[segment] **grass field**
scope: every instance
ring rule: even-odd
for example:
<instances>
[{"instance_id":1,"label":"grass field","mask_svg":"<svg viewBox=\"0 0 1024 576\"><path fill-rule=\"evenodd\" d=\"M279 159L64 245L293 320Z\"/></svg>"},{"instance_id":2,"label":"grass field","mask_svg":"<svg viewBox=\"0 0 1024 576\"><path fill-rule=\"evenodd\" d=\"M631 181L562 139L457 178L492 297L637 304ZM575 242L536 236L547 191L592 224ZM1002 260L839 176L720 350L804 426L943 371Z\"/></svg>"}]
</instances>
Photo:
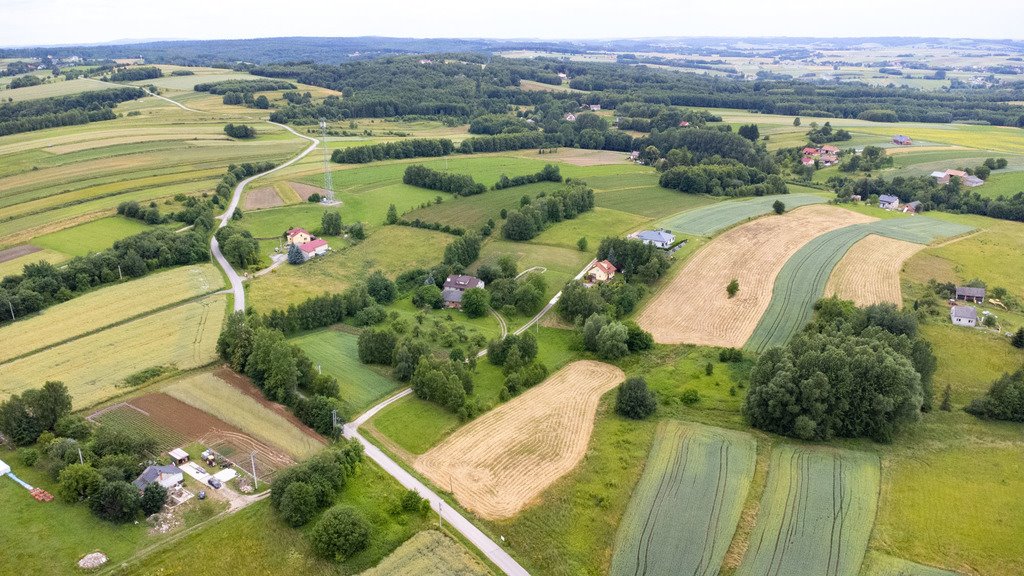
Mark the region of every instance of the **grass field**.
<instances>
[{"instance_id":1,"label":"grass field","mask_svg":"<svg viewBox=\"0 0 1024 576\"><path fill-rule=\"evenodd\" d=\"M315 454L323 448L323 444L297 428L285 418L210 373L201 373L175 382L164 388L163 392L187 404L217 417L245 432L280 449L300 460Z\"/></svg>"},{"instance_id":2,"label":"grass field","mask_svg":"<svg viewBox=\"0 0 1024 576\"><path fill-rule=\"evenodd\" d=\"M33 244L42 247L76 256L102 251L111 247L113 243L126 237L140 233L154 228L145 224L140 221L119 216L113 216L37 237L32 240Z\"/></svg>"},{"instance_id":3,"label":"grass field","mask_svg":"<svg viewBox=\"0 0 1024 576\"><path fill-rule=\"evenodd\" d=\"M554 224L530 241L532 243L550 245L576 250L578 238L590 236L589 240L593 239L595 248L601 238L622 236L638 227L648 219L626 212L598 207L589 212L584 213L571 220L567 220Z\"/></svg>"},{"instance_id":4,"label":"grass field","mask_svg":"<svg viewBox=\"0 0 1024 576\"><path fill-rule=\"evenodd\" d=\"M736 572L737 576L772 574L817 574L833 576L857 576L863 560L875 517L879 485L879 465L877 457L863 453L823 448L808 448L780 444L773 450L767 483L761 501L756 523L744 559Z\"/></svg>"},{"instance_id":5,"label":"grass field","mask_svg":"<svg viewBox=\"0 0 1024 576\"><path fill-rule=\"evenodd\" d=\"M402 576L414 574L438 576L486 576L491 573L480 561L450 537L435 530L425 530L418 533L404 543L375 567L364 572L359 576Z\"/></svg>"},{"instance_id":6,"label":"grass field","mask_svg":"<svg viewBox=\"0 0 1024 576\"><path fill-rule=\"evenodd\" d=\"M956 576L956 573L923 565L873 552L869 552L860 571L861 576Z\"/></svg>"},{"instance_id":7,"label":"grass field","mask_svg":"<svg viewBox=\"0 0 1024 576\"><path fill-rule=\"evenodd\" d=\"M0 262L0 278L12 275L20 275L23 271L25 265L31 263L46 261L52 264L58 264L70 258L69 255L52 250L41 250L2 262Z\"/></svg>"},{"instance_id":8,"label":"grass field","mask_svg":"<svg viewBox=\"0 0 1024 576\"><path fill-rule=\"evenodd\" d=\"M789 210L806 205L826 202L826 196L803 193L794 193L788 195L763 197L751 199L722 202L671 216L657 222L656 226L686 234L705 236L712 236L720 231L746 221L772 212L772 205L777 200L781 200Z\"/></svg>"},{"instance_id":9,"label":"grass field","mask_svg":"<svg viewBox=\"0 0 1024 576\"><path fill-rule=\"evenodd\" d=\"M602 176L590 177L587 181L595 190L595 206L635 214L649 218L659 218L667 214L673 214L709 205L721 201L719 197L684 193L659 187L657 173L634 173L612 176Z\"/></svg>"},{"instance_id":10,"label":"grass field","mask_svg":"<svg viewBox=\"0 0 1024 576\"><path fill-rule=\"evenodd\" d=\"M320 228L323 214L329 210L319 204L305 203L294 205L246 212L242 220L233 224L248 231L255 237L265 239L280 239L283 233L289 229L296 227L304 228L312 233L316 233ZM339 206L336 210L341 211Z\"/></svg>"},{"instance_id":11,"label":"grass field","mask_svg":"<svg viewBox=\"0 0 1024 576\"><path fill-rule=\"evenodd\" d=\"M102 288L49 308L36 315L0 327L0 339L6 343L0 350L0 365L13 358L63 342L160 308L210 293L224 285L219 270L210 264L176 268L152 274L139 279ZM31 338L21 337L25 334L31 334Z\"/></svg>"},{"instance_id":12,"label":"grass field","mask_svg":"<svg viewBox=\"0 0 1024 576\"><path fill-rule=\"evenodd\" d=\"M611 572L613 576L696 574L717 574L732 540L754 472L756 445L752 437L746 434L676 421L664 421L659 425L642 477L634 492L618 533Z\"/></svg>"},{"instance_id":13,"label":"grass field","mask_svg":"<svg viewBox=\"0 0 1024 576\"><path fill-rule=\"evenodd\" d=\"M558 246L542 245L531 242L515 242L495 239L489 241L482 247L480 257L469 270L474 271L484 264L494 265L503 256L511 256L515 259L519 272L534 267L543 267L546 271L542 274L547 286L546 301L552 297L592 259L592 251L582 252L575 247L567 248ZM594 249L603 235L599 233L588 235L588 241Z\"/></svg>"},{"instance_id":14,"label":"grass field","mask_svg":"<svg viewBox=\"0 0 1024 576\"><path fill-rule=\"evenodd\" d=\"M308 333L290 340L292 344L301 347L317 365L322 367L324 373L336 377L340 387L340 396L347 409L346 417L350 417L358 414L401 386L399 382L391 379L358 360L357 336L346 332L331 330L321 330Z\"/></svg>"},{"instance_id":15,"label":"grass field","mask_svg":"<svg viewBox=\"0 0 1024 576\"><path fill-rule=\"evenodd\" d=\"M86 92L109 89L118 87L117 85L88 79L75 79L71 80L58 80L34 86L12 89L6 89L2 91L2 100L12 99L16 102L61 96L66 96Z\"/></svg>"},{"instance_id":16,"label":"grass field","mask_svg":"<svg viewBox=\"0 0 1024 576\"><path fill-rule=\"evenodd\" d=\"M75 410L88 407L127 391L122 382L124 378L146 368L171 365L183 370L205 365L216 359L216 342L226 311L224 296L212 296L202 300L181 305L65 343L6 364L0 372L0 398L20 393L26 389L38 387L47 380L58 380L65 383L73 397Z\"/></svg>"}]
</instances>

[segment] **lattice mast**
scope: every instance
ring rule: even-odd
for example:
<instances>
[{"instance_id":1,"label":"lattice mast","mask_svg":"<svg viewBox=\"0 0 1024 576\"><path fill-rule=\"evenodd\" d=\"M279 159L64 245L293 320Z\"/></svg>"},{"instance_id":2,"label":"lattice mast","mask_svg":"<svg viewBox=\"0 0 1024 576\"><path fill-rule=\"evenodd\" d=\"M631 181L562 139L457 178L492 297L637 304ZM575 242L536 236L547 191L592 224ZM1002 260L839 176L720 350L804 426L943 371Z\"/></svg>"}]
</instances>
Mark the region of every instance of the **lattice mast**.
<instances>
[{"instance_id":1,"label":"lattice mast","mask_svg":"<svg viewBox=\"0 0 1024 576\"><path fill-rule=\"evenodd\" d=\"M322 139L323 159L324 181L324 187L327 192L327 202L331 203L335 203L332 172L329 165L330 159L327 142L328 130L326 119L321 118L319 124L321 129Z\"/></svg>"}]
</instances>

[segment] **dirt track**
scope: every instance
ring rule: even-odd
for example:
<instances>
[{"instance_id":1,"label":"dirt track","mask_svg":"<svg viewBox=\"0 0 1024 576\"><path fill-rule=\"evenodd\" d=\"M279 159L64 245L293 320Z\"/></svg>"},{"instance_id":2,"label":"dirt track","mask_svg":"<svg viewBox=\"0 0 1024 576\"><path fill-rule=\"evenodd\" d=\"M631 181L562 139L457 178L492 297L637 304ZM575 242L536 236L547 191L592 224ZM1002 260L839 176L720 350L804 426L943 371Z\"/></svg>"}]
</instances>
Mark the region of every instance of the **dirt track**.
<instances>
[{"instance_id":1,"label":"dirt track","mask_svg":"<svg viewBox=\"0 0 1024 576\"><path fill-rule=\"evenodd\" d=\"M869 235L852 246L832 272L825 290L825 296L836 295L843 299L852 300L859 306L890 302L898 305L902 303L900 275L904 262L926 246L920 244L874 235Z\"/></svg>"},{"instance_id":2,"label":"dirt track","mask_svg":"<svg viewBox=\"0 0 1024 576\"><path fill-rule=\"evenodd\" d=\"M814 205L799 208L780 216L767 216L729 230L702 248L638 316L637 323L652 334L656 342L668 344L687 343L712 346L741 347L750 337L771 300L775 279L787 260L810 240L826 232L854 224L872 222L874 218L832 206ZM739 283L739 293L733 298L728 297L726 287L734 277Z\"/></svg>"},{"instance_id":3,"label":"dirt track","mask_svg":"<svg viewBox=\"0 0 1024 576\"><path fill-rule=\"evenodd\" d=\"M595 361L578 361L565 366L542 383L471 422L417 460L414 467L440 487L452 490L459 502L483 518L498 519L511 517L527 506L546 488L574 468L585 454L592 430L598 403L602 395L626 378L618 367Z\"/></svg>"}]
</instances>

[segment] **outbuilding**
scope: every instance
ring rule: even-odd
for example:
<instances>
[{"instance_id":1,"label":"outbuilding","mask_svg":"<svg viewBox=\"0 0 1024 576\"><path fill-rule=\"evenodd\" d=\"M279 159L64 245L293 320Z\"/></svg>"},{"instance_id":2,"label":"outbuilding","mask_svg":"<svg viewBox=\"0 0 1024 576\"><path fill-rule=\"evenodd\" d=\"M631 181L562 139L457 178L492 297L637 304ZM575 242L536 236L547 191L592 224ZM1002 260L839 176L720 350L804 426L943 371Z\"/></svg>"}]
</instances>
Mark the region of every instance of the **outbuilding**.
<instances>
[{"instance_id":1,"label":"outbuilding","mask_svg":"<svg viewBox=\"0 0 1024 576\"><path fill-rule=\"evenodd\" d=\"M879 198L879 207L888 210L893 210L899 207L899 199L897 196L889 195L881 195Z\"/></svg>"},{"instance_id":2,"label":"outbuilding","mask_svg":"<svg viewBox=\"0 0 1024 576\"><path fill-rule=\"evenodd\" d=\"M0 460L0 476L5 475L11 472L11 470L10 466L5 463L4 461Z\"/></svg>"},{"instance_id":3,"label":"outbuilding","mask_svg":"<svg viewBox=\"0 0 1024 576\"><path fill-rule=\"evenodd\" d=\"M983 303L986 296L986 288L965 286L963 287L958 286L955 290L956 299L971 302L978 304Z\"/></svg>"},{"instance_id":4,"label":"outbuilding","mask_svg":"<svg viewBox=\"0 0 1024 576\"><path fill-rule=\"evenodd\" d=\"M307 260L316 256L321 256L329 250L329 246L327 242L321 238L317 238L308 242L298 245L303 254L303 257Z\"/></svg>"},{"instance_id":5,"label":"outbuilding","mask_svg":"<svg viewBox=\"0 0 1024 576\"><path fill-rule=\"evenodd\" d=\"M176 448L169 451L168 454L171 458L174 465L180 465L188 462L190 458L187 452L180 448Z\"/></svg>"},{"instance_id":6,"label":"outbuilding","mask_svg":"<svg viewBox=\"0 0 1024 576\"><path fill-rule=\"evenodd\" d=\"M977 325L977 311L975 307L971 306L952 306L950 314L953 324L961 326L973 327Z\"/></svg>"}]
</instances>

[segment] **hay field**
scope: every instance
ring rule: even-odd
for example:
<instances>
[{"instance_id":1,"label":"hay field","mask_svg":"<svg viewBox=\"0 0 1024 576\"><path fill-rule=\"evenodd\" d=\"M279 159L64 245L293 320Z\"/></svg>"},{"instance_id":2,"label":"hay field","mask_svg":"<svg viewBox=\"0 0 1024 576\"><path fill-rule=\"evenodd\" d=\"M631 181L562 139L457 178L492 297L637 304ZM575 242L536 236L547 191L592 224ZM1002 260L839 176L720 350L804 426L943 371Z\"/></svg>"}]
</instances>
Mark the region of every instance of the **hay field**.
<instances>
[{"instance_id":1,"label":"hay field","mask_svg":"<svg viewBox=\"0 0 1024 576\"><path fill-rule=\"evenodd\" d=\"M923 245L872 234L859 241L850 248L833 270L825 289L825 296L835 296L855 302L859 306L864 306L887 302L899 305L903 302L899 275L905 261L922 249Z\"/></svg>"},{"instance_id":2,"label":"hay field","mask_svg":"<svg viewBox=\"0 0 1024 576\"><path fill-rule=\"evenodd\" d=\"M660 343L673 344L687 343L729 347L742 347L754 330L770 303L775 279L787 261L805 244L822 234L848 226L873 221L871 217L830 206L807 206L785 214L756 220L728 231L699 250L637 317L637 322ZM739 293L730 299L726 292L726 285L734 278L739 281Z\"/></svg>"},{"instance_id":3,"label":"hay field","mask_svg":"<svg viewBox=\"0 0 1024 576\"><path fill-rule=\"evenodd\" d=\"M223 281L217 268L210 263L196 266L180 267L154 274L135 280L102 288L49 308L34 316L0 327L0 340L5 343L0 349L0 365L13 358L63 342L160 308L209 293L223 286ZM31 337L18 336L30 333Z\"/></svg>"},{"instance_id":4,"label":"hay field","mask_svg":"<svg viewBox=\"0 0 1024 576\"><path fill-rule=\"evenodd\" d=\"M755 468L756 443L749 434L676 421L665 421L659 425L641 480L633 492L629 506L619 528L611 570L613 576L693 574L716 574L733 539Z\"/></svg>"},{"instance_id":5,"label":"hay field","mask_svg":"<svg viewBox=\"0 0 1024 576\"><path fill-rule=\"evenodd\" d=\"M844 450L783 445L774 448L765 489L761 499L757 518L743 561L736 572L737 576L759 576L767 574L811 574L827 576L855 576L859 573L875 519L880 479L880 468L877 456Z\"/></svg>"},{"instance_id":6,"label":"hay field","mask_svg":"<svg viewBox=\"0 0 1024 576\"><path fill-rule=\"evenodd\" d=\"M546 488L574 468L584 456L593 428L596 409L601 396L623 381L626 376L619 368L597 361L576 361L564 367L540 384L467 424L439 445L417 459L413 467L437 485L451 490L462 505L485 519L498 519L511 517L527 506Z\"/></svg>"},{"instance_id":7,"label":"hay field","mask_svg":"<svg viewBox=\"0 0 1024 576\"><path fill-rule=\"evenodd\" d=\"M173 365L183 370L202 366L216 359L216 341L226 313L225 296L212 296L205 299L175 307L62 344L3 365L0 375L0 400L51 380L64 381L73 397L73 406L76 410L96 404L126 391L122 384L124 378L145 368L163 365Z\"/></svg>"},{"instance_id":8,"label":"hay field","mask_svg":"<svg viewBox=\"0 0 1024 576\"><path fill-rule=\"evenodd\" d=\"M205 372L178 381L162 389L163 393L222 420L244 432L272 445L299 459L304 459L323 449L323 444L295 426L285 418L211 373Z\"/></svg>"},{"instance_id":9,"label":"hay field","mask_svg":"<svg viewBox=\"0 0 1024 576\"><path fill-rule=\"evenodd\" d=\"M358 576L403 576L410 575L453 576L487 576L492 573L474 556L458 543L448 536L435 530L426 530L416 534L384 559L375 567L363 572Z\"/></svg>"}]
</instances>

